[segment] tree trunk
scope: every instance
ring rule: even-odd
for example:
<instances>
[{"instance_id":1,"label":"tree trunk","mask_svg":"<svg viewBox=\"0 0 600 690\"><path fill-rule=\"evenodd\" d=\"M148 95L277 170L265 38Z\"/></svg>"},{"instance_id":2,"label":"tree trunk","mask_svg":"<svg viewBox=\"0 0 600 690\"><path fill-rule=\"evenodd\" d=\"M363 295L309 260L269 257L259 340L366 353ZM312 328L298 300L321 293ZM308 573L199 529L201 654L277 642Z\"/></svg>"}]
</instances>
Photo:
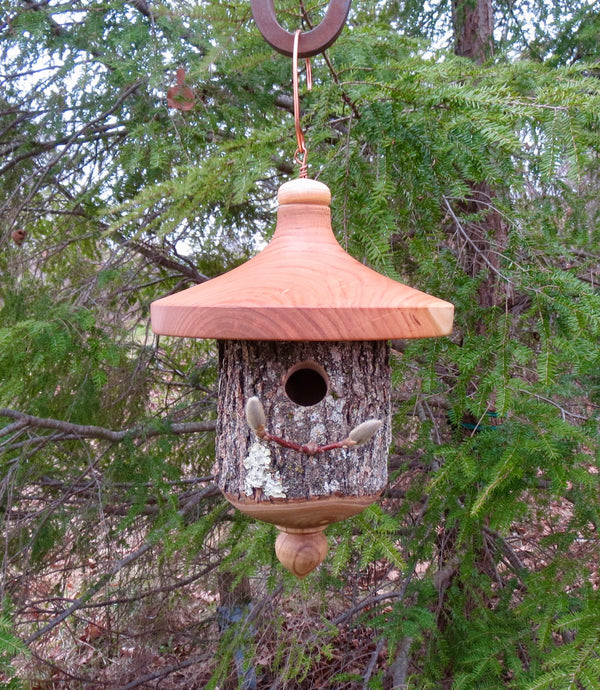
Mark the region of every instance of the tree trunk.
<instances>
[{"instance_id":1,"label":"tree trunk","mask_svg":"<svg viewBox=\"0 0 600 690\"><path fill-rule=\"evenodd\" d=\"M486 309L502 302L506 295L506 285L501 276L501 258L507 242L507 225L495 206L495 192L487 182L472 183L470 197L458 204L461 213L472 219L462 223L467 242L464 251L466 271L473 277L479 276L483 271L486 275L479 286L479 304Z\"/></svg>"},{"instance_id":2,"label":"tree trunk","mask_svg":"<svg viewBox=\"0 0 600 690\"><path fill-rule=\"evenodd\" d=\"M487 60L493 56L494 49L493 36L493 9L491 0L452 0L455 47L455 51L457 55L470 58L479 64L483 64Z\"/></svg>"},{"instance_id":3,"label":"tree trunk","mask_svg":"<svg viewBox=\"0 0 600 690\"><path fill-rule=\"evenodd\" d=\"M487 274L481 283L479 289L479 302L482 307L489 308L500 303L506 297L506 285L502 285L502 281L500 273L501 257L507 242L507 226L502 216L497 210L495 204L495 191L486 181L472 183L470 197L459 205L461 213L477 218L461 224L466 234L465 259L465 269L474 277L483 272ZM493 8L491 0L454 0L452 4L456 54L471 59L481 65L492 57L494 52L493 29ZM486 330L482 324L481 331Z\"/></svg>"}]
</instances>

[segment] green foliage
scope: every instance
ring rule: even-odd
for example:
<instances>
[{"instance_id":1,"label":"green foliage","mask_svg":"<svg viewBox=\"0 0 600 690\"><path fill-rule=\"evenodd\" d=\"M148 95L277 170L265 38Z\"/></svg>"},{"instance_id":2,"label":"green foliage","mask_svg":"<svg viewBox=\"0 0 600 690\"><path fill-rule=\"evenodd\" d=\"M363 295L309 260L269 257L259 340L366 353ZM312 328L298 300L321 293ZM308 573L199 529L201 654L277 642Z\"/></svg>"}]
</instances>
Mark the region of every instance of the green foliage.
<instances>
[{"instance_id":1,"label":"green foliage","mask_svg":"<svg viewBox=\"0 0 600 690\"><path fill-rule=\"evenodd\" d=\"M17 654L27 655L28 651L26 647L15 633L6 602L3 602L3 610L0 619L0 679L2 682L2 687L12 690L19 690L22 686L11 663L11 662Z\"/></svg>"},{"instance_id":2,"label":"green foliage","mask_svg":"<svg viewBox=\"0 0 600 690\"><path fill-rule=\"evenodd\" d=\"M3 303L0 313L2 324L0 331L0 376L3 380L2 401L5 406L16 406L33 414L46 415L61 410L64 418L77 422L86 422L98 412L99 396L108 379L108 370L120 367L125 355L114 341L116 333L113 329L97 327L95 315L89 309L75 308L68 304L54 304L48 294L36 295L31 303L31 290L15 292L9 287L2 293Z\"/></svg>"}]
</instances>

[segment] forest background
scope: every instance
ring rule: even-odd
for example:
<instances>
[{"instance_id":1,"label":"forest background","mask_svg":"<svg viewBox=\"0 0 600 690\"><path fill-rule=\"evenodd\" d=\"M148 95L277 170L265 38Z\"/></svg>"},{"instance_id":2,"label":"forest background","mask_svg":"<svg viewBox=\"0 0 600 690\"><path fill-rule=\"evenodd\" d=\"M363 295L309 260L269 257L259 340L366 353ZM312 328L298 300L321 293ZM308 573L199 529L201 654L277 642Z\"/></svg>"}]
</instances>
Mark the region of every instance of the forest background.
<instances>
[{"instance_id":1,"label":"forest background","mask_svg":"<svg viewBox=\"0 0 600 690\"><path fill-rule=\"evenodd\" d=\"M452 337L393 343L394 433L388 488L378 505L329 529L330 553L322 566L300 583L273 559L274 529L236 514L217 493L211 476L216 408L215 342L153 336L149 323L150 301L222 273L256 253L273 230L276 189L295 175L290 59L275 53L260 36L245 2L2 0L0 20L0 504L2 512L0 679L9 688L598 688L600 684L599 470L600 334L598 187L600 176L600 3L587 0L354 1L347 27L330 51L312 59L314 90L302 90L303 123L310 152L310 172L332 188L333 227L343 247L378 271L456 304ZM277 15L291 31L318 23L323 5L282 0ZM178 80L191 89L169 106L166 93Z\"/></svg>"}]
</instances>

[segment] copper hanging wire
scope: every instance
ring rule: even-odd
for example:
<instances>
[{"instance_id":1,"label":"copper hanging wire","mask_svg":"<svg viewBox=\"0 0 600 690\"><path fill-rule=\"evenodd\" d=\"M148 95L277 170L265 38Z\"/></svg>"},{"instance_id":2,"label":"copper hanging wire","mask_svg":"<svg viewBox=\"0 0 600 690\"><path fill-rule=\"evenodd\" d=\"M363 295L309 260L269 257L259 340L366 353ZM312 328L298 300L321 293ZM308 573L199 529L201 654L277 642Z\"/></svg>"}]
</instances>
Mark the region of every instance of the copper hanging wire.
<instances>
[{"instance_id":1,"label":"copper hanging wire","mask_svg":"<svg viewBox=\"0 0 600 690\"><path fill-rule=\"evenodd\" d=\"M308 162L308 155L304 135L301 128L300 121L300 109L298 79L298 50L301 31L297 30L294 36L294 40L292 60L293 78L293 98L294 118L297 144L297 148L294 155L294 160L300 167L299 178L307 178ZM306 73L307 89L310 91L312 87L312 73L310 59L307 57L305 61L306 67Z\"/></svg>"}]
</instances>

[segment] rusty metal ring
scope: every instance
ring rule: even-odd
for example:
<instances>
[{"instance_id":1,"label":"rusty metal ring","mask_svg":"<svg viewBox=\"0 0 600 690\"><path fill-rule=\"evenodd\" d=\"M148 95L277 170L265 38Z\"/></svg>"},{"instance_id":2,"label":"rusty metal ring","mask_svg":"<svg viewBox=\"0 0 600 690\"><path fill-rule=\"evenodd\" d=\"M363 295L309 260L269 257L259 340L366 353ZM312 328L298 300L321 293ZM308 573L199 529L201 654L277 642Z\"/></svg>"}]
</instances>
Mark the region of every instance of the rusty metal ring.
<instances>
[{"instance_id":1,"label":"rusty metal ring","mask_svg":"<svg viewBox=\"0 0 600 690\"><path fill-rule=\"evenodd\" d=\"M339 36L345 24L350 8L351 0L331 0L325 15L319 25L310 31L301 33L299 40L298 57L310 57L326 50ZM280 26L275 13L274 0L251 0L252 13L256 24L265 40L277 51L287 56L293 56L294 38L294 33L289 32Z\"/></svg>"}]
</instances>

